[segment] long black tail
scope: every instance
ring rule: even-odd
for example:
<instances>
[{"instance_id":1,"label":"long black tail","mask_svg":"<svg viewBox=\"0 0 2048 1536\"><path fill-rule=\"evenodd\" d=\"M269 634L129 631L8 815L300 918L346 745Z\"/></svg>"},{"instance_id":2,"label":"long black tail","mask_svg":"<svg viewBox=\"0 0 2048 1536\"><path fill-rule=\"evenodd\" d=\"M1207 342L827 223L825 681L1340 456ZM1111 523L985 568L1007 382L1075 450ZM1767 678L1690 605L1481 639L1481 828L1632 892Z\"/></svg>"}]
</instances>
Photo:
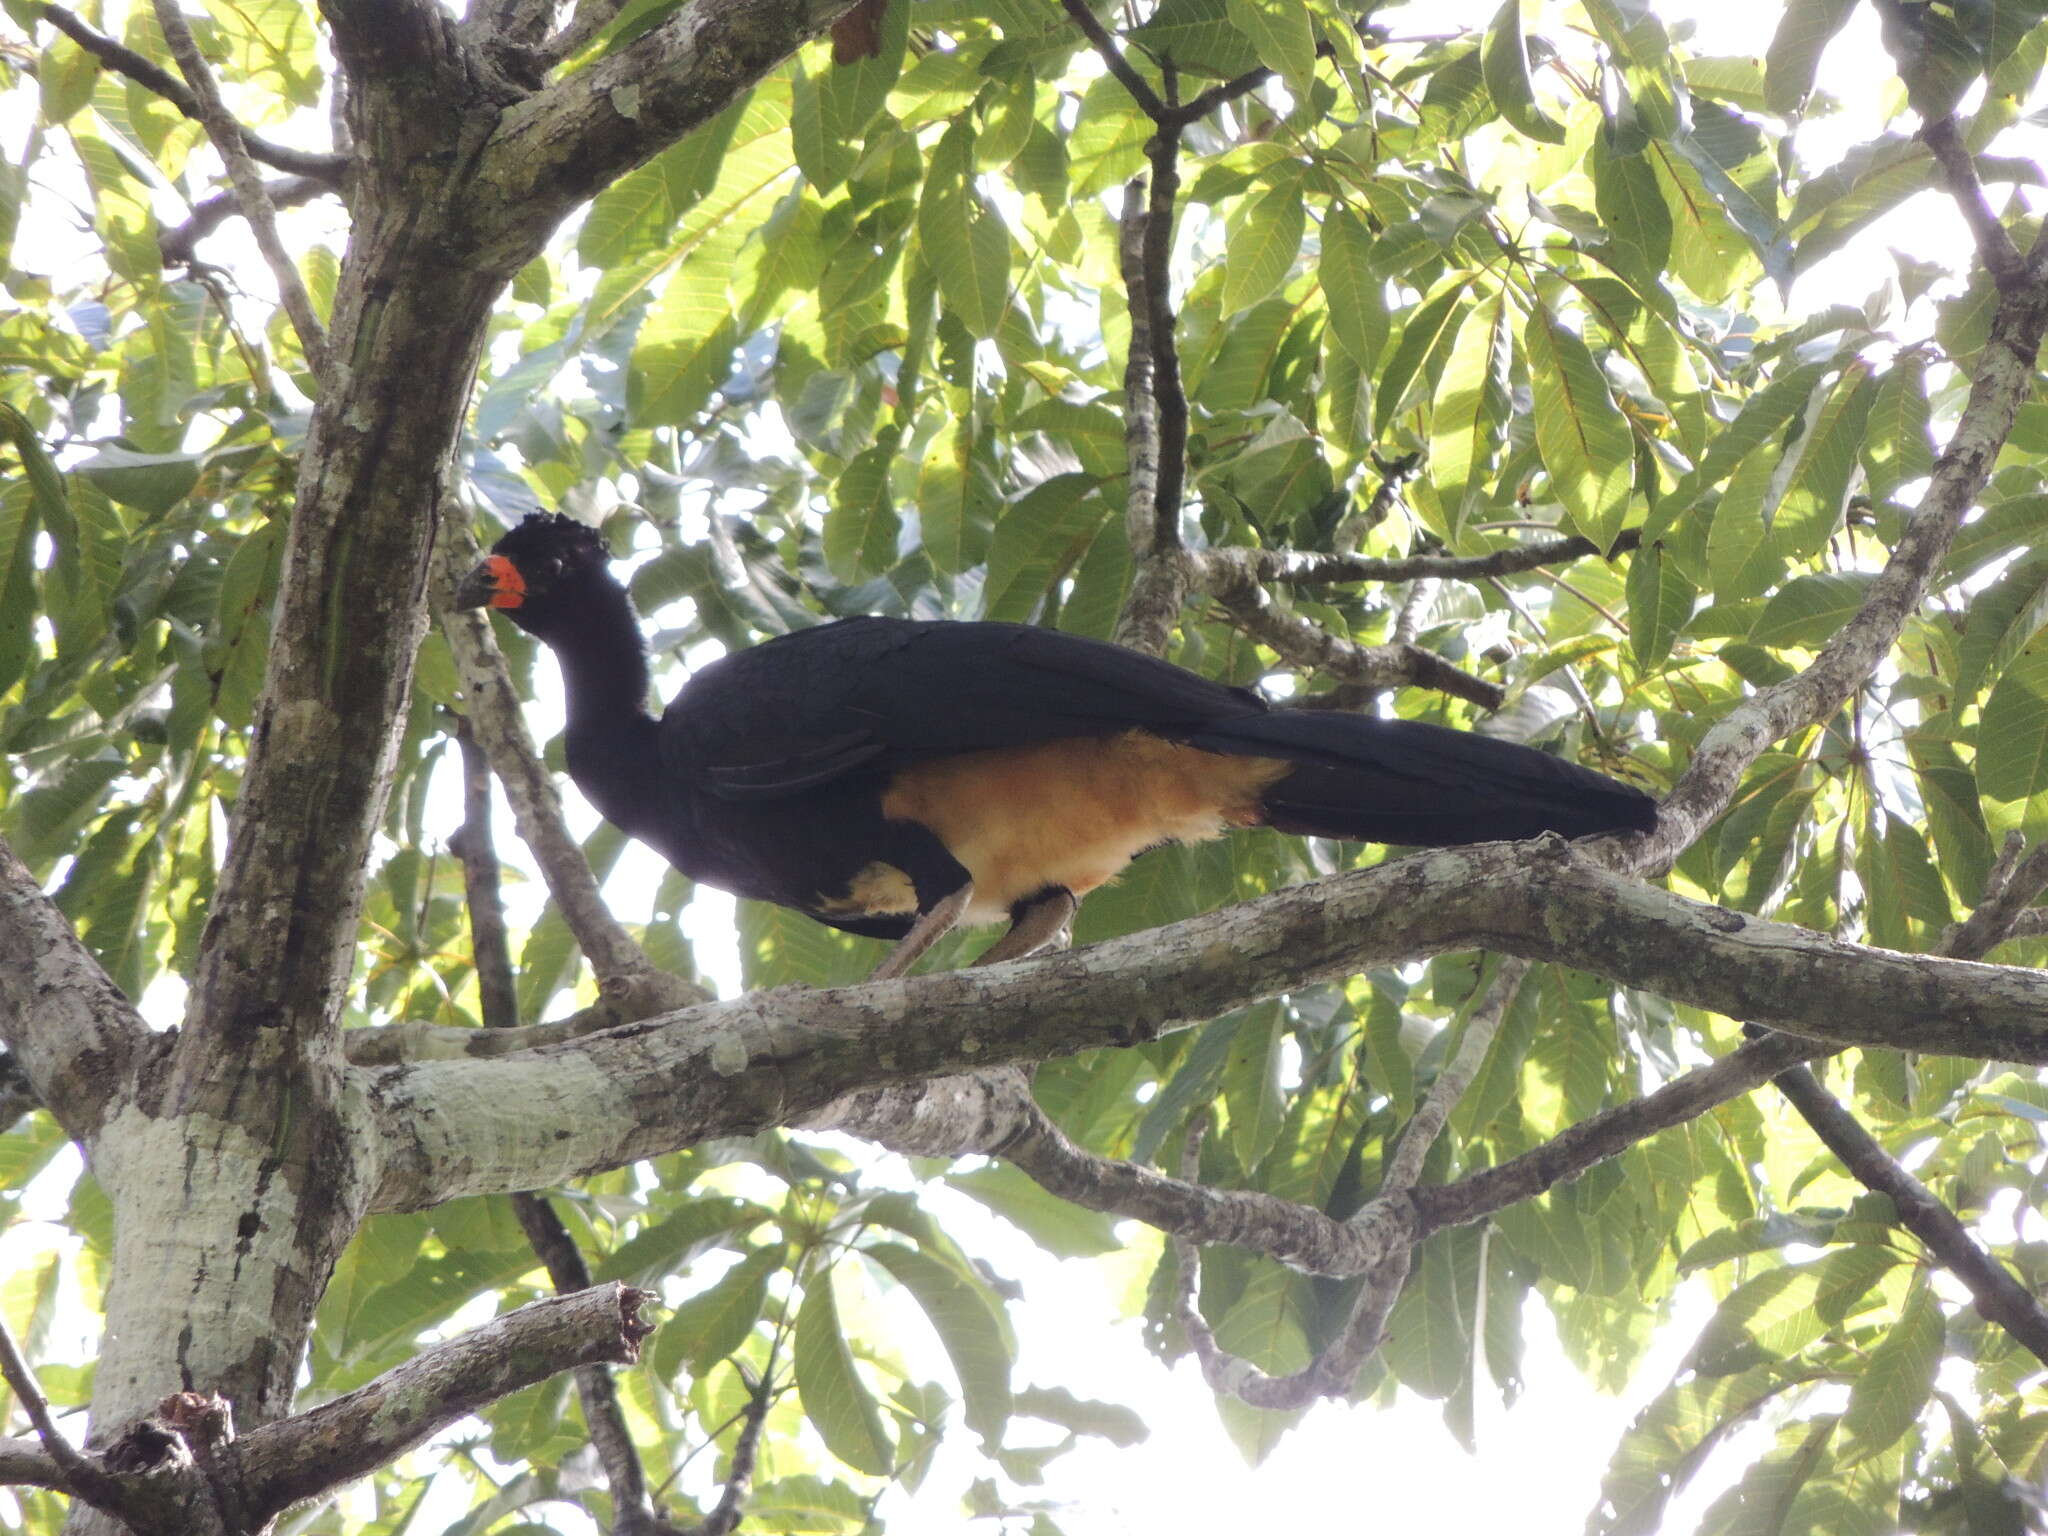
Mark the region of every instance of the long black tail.
<instances>
[{"instance_id":1,"label":"long black tail","mask_svg":"<svg viewBox=\"0 0 2048 1536\"><path fill-rule=\"evenodd\" d=\"M1484 736L1420 723L1322 711L1282 710L1221 721L1186 739L1189 745L1213 752L1282 758L1300 765L1267 788L1261 801L1269 826L1292 833L1394 844L1436 846L1528 838L1550 831L1569 837L1621 830L1651 830L1657 822L1655 801L1628 785L1538 750Z\"/></svg>"}]
</instances>

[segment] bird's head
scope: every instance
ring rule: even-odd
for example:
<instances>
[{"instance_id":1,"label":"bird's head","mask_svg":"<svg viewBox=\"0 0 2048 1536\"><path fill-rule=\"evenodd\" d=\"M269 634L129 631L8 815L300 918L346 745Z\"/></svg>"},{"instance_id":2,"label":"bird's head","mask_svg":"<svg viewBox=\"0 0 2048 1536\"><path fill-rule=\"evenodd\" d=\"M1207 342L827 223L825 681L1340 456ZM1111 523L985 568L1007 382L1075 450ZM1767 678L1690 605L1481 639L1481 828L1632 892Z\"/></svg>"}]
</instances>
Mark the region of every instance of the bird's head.
<instances>
[{"instance_id":1,"label":"bird's head","mask_svg":"<svg viewBox=\"0 0 2048 1536\"><path fill-rule=\"evenodd\" d=\"M557 622L568 619L583 608L594 581L609 583L609 553L598 530L562 514L532 513L502 536L484 559L461 580L455 596L458 608L492 607L502 610L520 627L544 637Z\"/></svg>"}]
</instances>

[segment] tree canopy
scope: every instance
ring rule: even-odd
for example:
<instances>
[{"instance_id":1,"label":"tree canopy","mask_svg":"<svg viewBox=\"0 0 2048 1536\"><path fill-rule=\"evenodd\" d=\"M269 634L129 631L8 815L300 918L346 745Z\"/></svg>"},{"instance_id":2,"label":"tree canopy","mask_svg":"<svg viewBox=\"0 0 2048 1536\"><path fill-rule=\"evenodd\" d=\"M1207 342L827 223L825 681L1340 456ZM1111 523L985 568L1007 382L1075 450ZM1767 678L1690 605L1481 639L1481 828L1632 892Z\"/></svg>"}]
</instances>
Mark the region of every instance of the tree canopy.
<instances>
[{"instance_id":1,"label":"tree canopy","mask_svg":"<svg viewBox=\"0 0 2048 1536\"><path fill-rule=\"evenodd\" d=\"M541 0L0 4L0 941L0 1402L0 1512L22 1531L401 1532L452 1508L450 1532L865 1531L952 1489L925 1483L941 1447L973 1464L962 1515L1048 1536L1066 1527L1061 1453L1144 1433L1131 1410L1013 1370L1021 1296L949 1212L963 1196L1070 1263L1114 1254L1161 1358L1194 1357L1253 1466L1321 1400L1436 1402L1451 1435L1523 1389L1523 1317L1543 1305L1580 1370L1619 1390L1685 1296L1710 1320L1613 1453L1590 1533L1653 1532L1694 1478L1717 1488L1703 1532L2043 1529L2048 1007L2048 410L2034 369L2048 304L2036 150L2048 29L2037 1L1787 0L1732 54L1655 0L1506 1L1492 17L1300 0ZM1411 854L1257 833L1149 854L1080 908L1071 953L972 972L959 939L908 981L858 986L882 949L776 907L737 903L738 986L700 946L727 909L556 795L560 745L529 736L556 684L526 637L447 603L454 580L508 521L556 507L602 527L650 629L661 695L717 653L852 613L1017 620L1132 645L1274 698L1473 728L1562 753L1659 796L1655 834ZM1902 209L1951 235L1952 260L1873 249ZM1894 76L1830 90L1845 57Z\"/></svg>"}]
</instances>

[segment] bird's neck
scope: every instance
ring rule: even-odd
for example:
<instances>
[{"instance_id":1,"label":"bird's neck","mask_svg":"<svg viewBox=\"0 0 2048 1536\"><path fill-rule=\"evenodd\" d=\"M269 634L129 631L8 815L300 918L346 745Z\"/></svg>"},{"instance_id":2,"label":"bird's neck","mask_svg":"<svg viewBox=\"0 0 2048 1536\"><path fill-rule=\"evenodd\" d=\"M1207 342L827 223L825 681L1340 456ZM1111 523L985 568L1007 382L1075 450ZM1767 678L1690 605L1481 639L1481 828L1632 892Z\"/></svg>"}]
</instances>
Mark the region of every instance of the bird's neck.
<instances>
[{"instance_id":1,"label":"bird's neck","mask_svg":"<svg viewBox=\"0 0 2048 1536\"><path fill-rule=\"evenodd\" d=\"M651 679L648 656L637 616L623 587L609 579L595 584L582 605L575 631L547 637L562 670L567 731L572 736L600 737L619 729L651 721L646 702Z\"/></svg>"},{"instance_id":2,"label":"bird's neck","mask_svg":"<svg viewBox=\"0 0 2048 1536\"><path fill-rule=\"evenodd\" d=\"M638 618L623 587L609 579L596 586L580 607L579 623L572 633L548 637L563 673L567 755L571 776L585 795L606 818L632 832L640 816L653 810L651 798L658 784L657 722L646 706L650 682L649 661Z\"/></svg>"}]
</instances>

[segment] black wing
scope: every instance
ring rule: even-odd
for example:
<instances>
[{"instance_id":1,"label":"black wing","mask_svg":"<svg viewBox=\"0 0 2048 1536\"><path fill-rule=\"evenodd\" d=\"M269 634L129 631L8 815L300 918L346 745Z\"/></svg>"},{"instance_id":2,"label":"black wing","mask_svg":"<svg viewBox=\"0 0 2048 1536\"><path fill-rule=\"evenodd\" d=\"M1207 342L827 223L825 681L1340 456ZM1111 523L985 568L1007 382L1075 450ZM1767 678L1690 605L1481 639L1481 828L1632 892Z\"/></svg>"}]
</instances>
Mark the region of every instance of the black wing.
<instances>
[{"instance_id":1,"label":"black wing","mask_svg":"<svg viewBox=\"0 0 2048 1536\"><path fill-rule=\"evenodd\" d=\"M796 794L870 766L883 770L938 756L1143 729L1174 737L1267 709L1258 697L1128 649L1036 627L1011 624L857 618L802 631L722 659L699 672L667 707L662 730L664 759L685 781L725 799L764 799Z\"/></svg>"}]
</instances>

